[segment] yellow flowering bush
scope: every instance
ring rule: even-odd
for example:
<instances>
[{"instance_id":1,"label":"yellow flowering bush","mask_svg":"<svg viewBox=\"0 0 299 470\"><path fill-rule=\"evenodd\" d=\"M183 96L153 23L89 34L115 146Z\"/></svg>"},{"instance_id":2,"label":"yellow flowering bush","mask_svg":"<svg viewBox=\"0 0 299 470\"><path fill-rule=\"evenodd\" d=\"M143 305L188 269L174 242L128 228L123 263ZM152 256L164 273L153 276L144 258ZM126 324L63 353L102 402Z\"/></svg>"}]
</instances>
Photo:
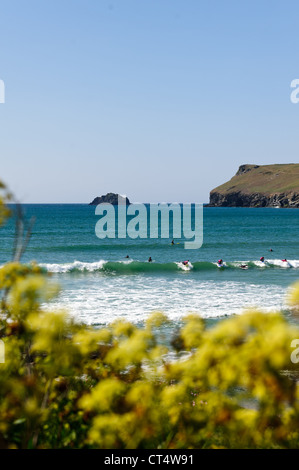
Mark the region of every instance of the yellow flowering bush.
<instances>
[{"instance_id":1,"label":"yellow flowering bush","mask_svg":"<svg viewBox=\"0 0 299 470\"><path fill-rule=\"evenodd\" d=\"M289 324L280 312L274 314L251 311L218 323L215 327L207 329L205 323L199 316L192 314L183 319L182 326L168 343L161 332L165 326L171 327L170 321L161 313L152 314L142 328L123 321L116 321L105 328L95 329L77 323L65 313L47 311L40 306L57 294L58 289L35 263L25 266L15 261L0 268L0 289L3 294L0 315L0 338L5 347L5 362L0 364L0 448L165 448L169 449L206 448L284 448L299 447L299 388L297 384L297 365L291 361L291 342L299 336L299 330ZM291 291L290 302L295 309L299 304L299 285ZM1 207L1 214L8 214Z\"/></svg>"}]
</instances>

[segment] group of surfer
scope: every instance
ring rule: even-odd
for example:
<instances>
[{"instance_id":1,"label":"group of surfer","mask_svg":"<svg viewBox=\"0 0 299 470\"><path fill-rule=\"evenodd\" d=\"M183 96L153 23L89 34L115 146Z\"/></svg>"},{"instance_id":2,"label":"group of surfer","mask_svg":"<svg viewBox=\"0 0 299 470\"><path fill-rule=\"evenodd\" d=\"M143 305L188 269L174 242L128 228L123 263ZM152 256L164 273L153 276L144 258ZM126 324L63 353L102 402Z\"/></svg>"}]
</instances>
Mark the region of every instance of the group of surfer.
<instances>
[{"instance_id":1,"label":"group of surfer","mask_svg":"<svg viewBox=\"0 0 299 470\"><path fill-rule=\"evenodd\" d=\"M220 268L225 266L222 259L219 259L217 263L217 266ZM248 269L248 264L241 264L240 267L242 269ZM264 256L260 257L260 262L264 264L266 263ZM289 260L285 259L280 260L285 263L288 263L288 261ZM273 251L271 248L269 251Z\"/></svg>"},{"instance_id":2,"label":"group of surfer","mask_svg":"<svg viewBox=\"0 0 299 470\"><path fill-rule=\"evenodd\" d=\"M218 268L223 268L226 266L222 259L219 259L216 264ZM188 259L187 261L183 261L182 264L185 266L190 266L190 262ZM248 264L241 264L240 267L242 269L248 269ZM260 257L260 262L264 264L266 263L264 256ZM281 261L285 263L289 264L287 259L282 259ZM269 251L273 251L272 249Z\"/></svg>"},{"instance_id":3,"label":"group of surfer","mask_svg":"<svg viewBox=\"0 0 299 470\"><path fill-rule=\"evenodd\" d=\"M152 262L153 261L151 257L151 255L148 259L148 262ZM125 258L128 259L130 258L128 254Z\"/></svg>"},{"instance_id":4,"label":"group of surfer","mask_svg":"<svg viewBox=\"0 0 299 470\"><path fill-rule=\"evenodd\" d=\"M225 267L225 264L222 259L219 259L216 264L218 268L221 268ZM192 266L189 260L186 260L181 262L182 265L187 267L188 266L192 267ZM240 267L242 269L248 269L248 264L241 264ZM263 256L259 258L261 263L266 263L265 260L264 256ZM153 262L151 255L148 259L148 262ZM288 263L287 259L282 259L282 262ZM172 240L171 245L175 245L174 240ZM268 251L273 252L273 250L271 247ZM128 259L130 258L128 254L126 257Z\"/></svg>"}]
</instances>

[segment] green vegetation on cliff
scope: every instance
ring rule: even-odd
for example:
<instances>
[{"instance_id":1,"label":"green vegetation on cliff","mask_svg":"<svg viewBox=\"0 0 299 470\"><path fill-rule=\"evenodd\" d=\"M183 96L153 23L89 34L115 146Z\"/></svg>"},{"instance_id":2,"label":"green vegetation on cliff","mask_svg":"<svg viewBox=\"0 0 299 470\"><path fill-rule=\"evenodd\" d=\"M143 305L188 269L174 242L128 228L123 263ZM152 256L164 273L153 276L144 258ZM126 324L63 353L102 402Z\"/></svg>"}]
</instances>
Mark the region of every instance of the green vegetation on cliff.
<instances>
[{"instance_id":1,"label":"green vegetation on cliff","mask_svg":"<svg viewBox=\"0 0 299 470\"><path fill-rule=\"evenodd\" d=\"M265 165L261 166L248 164L240 166L238 171L232 179L212 190L210 194L210 204L216 206L234 206L263 207L267 206L290 207L299 207L299 164L283 164Z\"/></svg>"}]
</instances>

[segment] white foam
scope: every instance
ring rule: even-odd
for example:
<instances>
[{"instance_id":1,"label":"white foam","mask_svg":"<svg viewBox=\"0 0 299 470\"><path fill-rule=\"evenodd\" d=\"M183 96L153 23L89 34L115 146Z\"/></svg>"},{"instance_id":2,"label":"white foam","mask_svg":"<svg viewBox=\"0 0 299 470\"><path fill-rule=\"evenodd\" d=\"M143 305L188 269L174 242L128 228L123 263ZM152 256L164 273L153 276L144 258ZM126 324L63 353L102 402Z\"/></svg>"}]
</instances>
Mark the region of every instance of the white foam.
<instances>
[{"instance_id":1,"label":"white foam","mask_svg":"<svg viewBox=\"0 0 299 470\"><path fill-rule=\"evenodd\" d=\"M108 262L104 260L100 260L100 261L90 263L86 262L74 261L73 263L53 264L45 263L47 264L40 264L40 266L46 269L50 272L55 273L66 273L72 271L72 270L85 271L93 272L94 271L103 269L103 266Z\"/></svg>"},{"instance_id":2,"label":"white foam","mask_svg":"<svg viewBox=\"0 0 299 470\"><path fill-rule=\"evenodd\" d=\"M255 261L253 262L255 266L256 265L258 267L264 268L268 266L268 261L265 260L264 262L262 261Z\"/></svg>"},{"instance_id":3,"label":"white foam","mask_svg":"<svg viewBox=\"0 0 299 470\"><path fill-rule=\"evenodd\" d=\"M189 278L187 283L184 276L170 282L166 279L150 277L145 280L143 277L136 277L133 284L130 277L120 276L115 278L103 277L100 283L98 279L92 278L82 285L82 278L72 282L71 287L65 286L59 298L50 307L66 309L79 320L91 324L108 324L117 318L121 318L135 323L145 320L152 311L162 311L173 320L179 320L189 312L199 313L204 318L215 318L235 314L241 314L245 309L257 307L267 311L275 311L284 307L285 291L281 286L269 285L248 284L243 282L227 281L220 282L204 281L199 283L197 279Z\"/></svg>"},{"instance_id":4,"label":"white foam","mask_svg":"<svg viewBox=\"0 0 299 470\"><path fill-rule=\"evenodd\" d=\"M254 265L258 267L267 267L276 266L282 268L299 268L299 260L287 260L286 262L282 260L278 259L265 259L265 261L263 262L259 260L260 261L253 261Z\"/></svg>"},{"instance_id":5,"label":"white foam","mask_svg":"<svg viewBox=\"0 0 299 470\"><path fill-rule=\"evenodd\" d=\"M271 264L275 266L281 267L282 268L299 267L299 263L297 260L287 261L277 260L273 260L268 263Z\"/></svg>"},{"instance_id":6,"label":"white foam","mask_svg":"<svg viewBox=\"0 0 299 470\"><path fill-rule=\"evenodd\" d=\"M175 264L182 270L187 271L191 271L189 270L193 269L193 266L189 261L187 265L182 262L176 262Z\"/></svg>"}]
</instances>

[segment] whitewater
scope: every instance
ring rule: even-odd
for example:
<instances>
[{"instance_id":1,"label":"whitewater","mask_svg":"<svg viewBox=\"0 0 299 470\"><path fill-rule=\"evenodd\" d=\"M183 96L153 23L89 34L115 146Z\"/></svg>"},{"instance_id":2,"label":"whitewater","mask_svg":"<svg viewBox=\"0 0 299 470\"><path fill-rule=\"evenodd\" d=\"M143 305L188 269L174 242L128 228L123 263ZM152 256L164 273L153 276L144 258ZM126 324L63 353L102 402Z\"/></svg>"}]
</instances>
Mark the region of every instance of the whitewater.
<instances>
[{"instance_id":1,"label":"whitewater","mask_svg":"<svg viewBox=\"0 0 299 470\"><path fill-rule=\"evenodd\" d=\"M183 239L162 239L98 239L95 233L97 218L94 207L84 204L42 205L24 205L27 220L34 216L36 220L30 242L23 259L25 263L34 261L50 274L50 282L60 284L61 292L47 308L66 311L76 319L92 325L108 324L119 317L137 323L143 322L152 311L164 311L176 324L189 312L197 313L211 323L233 315L239 315L247 309L258 308L266 312L281 309L290 319L293 313L288 310L286 301L289 287L299 279L299 209L204 208L203 229L203 246L196 250L185 250ZM0 265L10 261L12 253L15 227L14 220L10 220L1 230ZM225 265L220 270L216 264L220 258ZM185 267L183 261L190 261ZM262 256L266 261L260 262Z\"/></svg>"}]
</instances>

